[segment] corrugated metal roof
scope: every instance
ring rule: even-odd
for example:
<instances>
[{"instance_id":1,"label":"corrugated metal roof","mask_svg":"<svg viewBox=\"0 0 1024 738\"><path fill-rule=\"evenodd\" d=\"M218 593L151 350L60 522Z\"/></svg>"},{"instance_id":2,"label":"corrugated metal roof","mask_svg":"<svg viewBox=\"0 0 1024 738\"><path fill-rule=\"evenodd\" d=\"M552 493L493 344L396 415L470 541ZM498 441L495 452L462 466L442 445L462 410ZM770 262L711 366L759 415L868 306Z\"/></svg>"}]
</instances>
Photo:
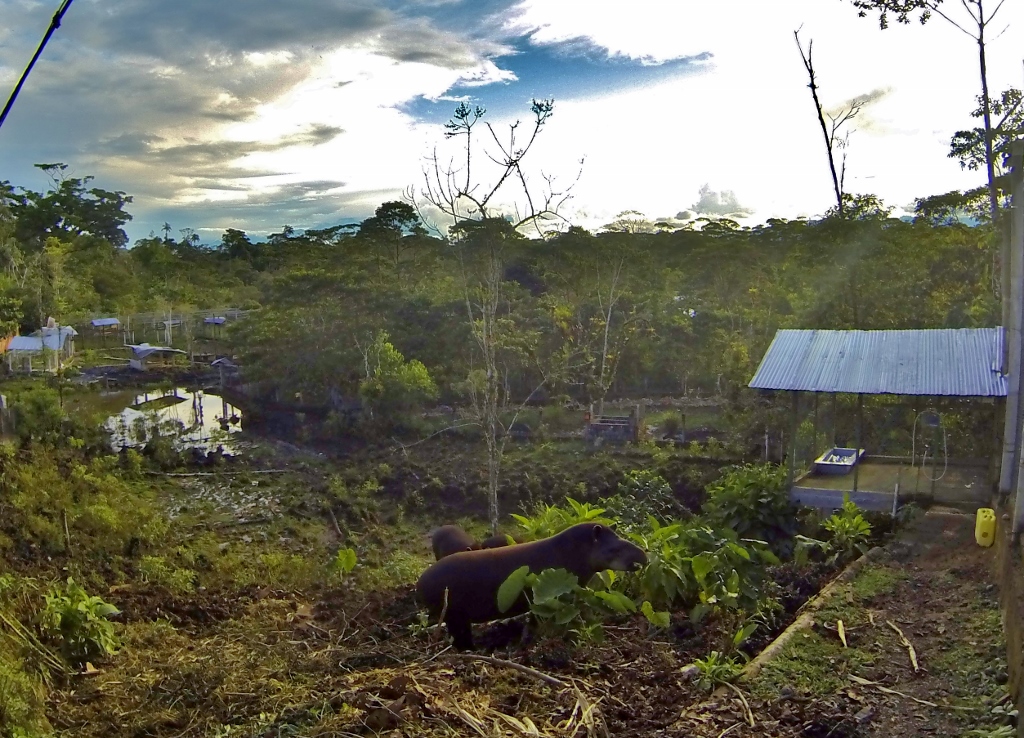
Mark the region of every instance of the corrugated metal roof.
<instances>
[{"instance_id":1,"label":"corrugated metal roof","mask_svg":"<svg viewBox=\"0 0 1024 738\"><path fill-rule=\"evenodd\" d=\"M11 340L8 346L8 351L41 352L43 348L43 341L41 337L33 336L14 336Z\"/></svg>"},{"instance_id":2,"label":"corrugated metal roof","mask_svg":"<svg viewBox=\"0 0 1024 738\"><path fill-rule=\"evenodd\" d=\"M1003 328L959 329L868 331L814 330L779 330L749 385L753 388L762 389L833 393L980 397L1002 397L1007 395L1007 378L1001 373Z\"/></svg>"},{"instance_id":3,"label":"corrugated metal roof","mask_svg":"<svg viewBox=\"0 0 1024 738\"><path fill-rule=\"evenodd\" d=\"M97 327L104 327L120 325L120 321L116 318L98 318L91 321L92 326Z\"/></svg>"},{"instance_id":4,"label":"corrugated metal roof","mask_svg":"<svg viewBox=\"0 0 1024 738\"><path fill-rule=\"evenodd\" d=\"M44 345L47 350L56 351L60 349L62 342L66 342L68 338L78 335L76 330L69 326L62 326L59 330L59 336L57 329L45 328L38 331L29 336L14 336L7 347L7 351L42 352Z\"/></svg>"},{"instance_id":5,"label":"corrugated metal roof","mask_svg":"<svg viewBox=\"0 0 1024 738\"><path fill-rule=\"evenodd\" d=\"M184 351L168 347L154 346L147 343L143 343L138 345L128 345L138 359L141 359L157 353L168 354L187 354Z\"/></svg>"},{"instance_id":6,"label":"corrugated metal roof","mask_svg":"<svg viewBox=\"0 0 1024 738\"><path fill-rule=\"evenodd\" d=\"M225 317L208 317L204 319L204 323L208 324L212 324L219 325L223 324L227 321Z\"/></svg>"}]
</instances>

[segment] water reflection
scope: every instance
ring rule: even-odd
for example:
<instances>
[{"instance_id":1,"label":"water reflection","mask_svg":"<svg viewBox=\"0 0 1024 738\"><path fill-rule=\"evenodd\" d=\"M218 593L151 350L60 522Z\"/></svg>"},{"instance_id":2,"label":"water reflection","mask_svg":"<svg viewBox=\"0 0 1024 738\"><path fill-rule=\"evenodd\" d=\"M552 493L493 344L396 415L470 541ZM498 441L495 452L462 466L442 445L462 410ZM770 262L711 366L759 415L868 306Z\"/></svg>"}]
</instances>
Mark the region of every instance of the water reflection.
<instances>
[{"instance_id":1,"label":"water reflection","mask_svg":"<svg viewBox=\"0 0 1024 738\"><path fill-rule=\"evenodd\" d=\"M230 437L241 431L241 411L216 394L208 394L200 390L192 392L180 387L165 391L150 391L135 395L131 403L119 413L108 418L105 424L111 435L111 444L114 450L119 450L124 446L135 447L144 446L154 432L173 438L175 446L180 450L195 448L206 452L216 450L219 445L227 455L238 452Z\"/></svg>"}]
</instances>

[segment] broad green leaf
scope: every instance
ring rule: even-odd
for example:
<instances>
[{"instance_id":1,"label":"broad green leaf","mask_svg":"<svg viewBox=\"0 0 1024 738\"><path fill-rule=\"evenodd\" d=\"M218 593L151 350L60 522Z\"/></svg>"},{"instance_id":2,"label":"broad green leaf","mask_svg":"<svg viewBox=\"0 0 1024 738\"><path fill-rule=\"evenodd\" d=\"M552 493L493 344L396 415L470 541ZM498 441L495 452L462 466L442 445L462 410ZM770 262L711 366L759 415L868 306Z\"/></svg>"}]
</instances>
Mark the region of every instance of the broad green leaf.
<instances>
[{"instance_id":1,"label":"broad green leaf","mask_svg":"<svg viewBox=\"0 0 1024 738\"><path fill-rule=\"evenodd\" d=\"M756 630L759 624L755 623L748 623L739 630L735 635L733 639L733 646L737 648L743 644Z\"/></svg>"},{"instance_id":2,"label":"broad green leaf","mask_svg":"<svg viewBox=\"0 0 1024 738\"><path fill-rule=\"evenodd\" d=\"M711 555L704 553L693 557L691 560L691 566L695 577L702 585L707 576L715 567L716 561Z\"/></svg>"},{"instance_id":3,"label":"broad green leaf","mask_svg":"<svg viewBox=\"0 0 1024 738\"><path fill-rule=\"evenodd\" d=\"M559 603L561 604L561 606L553 619L556 624L561 625L565 625L574 620L580 615L580 609L575 605Z\"/></svg>"},{"instance_id":4,"label":"broad green leaf","mask_svg":"<svg viewBox=\"0 0 1024 738\"><path fill-rule=\"evenodd\" d=\"M606 603L614 611L620 613L630 612L635 613L637 609L636 604L628 597L620 592L614 591L598 591L593 594Z\"/></svg>"},{"instance_id":5,"label":"broad green leaf","mask_svg":"<svg viewBox=\"0 0 1024 738\"><path fill-rule=\"evenodd\" d=\"M535 602L543 602L559 598L563 595L574 592L579 584L576 576L563 569L546 569L539 574L532 588Z\"/></svg>"},{"instance_id":6,"label":"broad green leaf","mask_svg":"<svg viewBox=\"0 0 1024 738\"><path fill-rule=\"evenodd\" d=\"M500 586L497 595L497 604L499 612L503 613L507 612L521 595L526 584L526 580L529 573L529 566L524 566L515 570Z\"/></svg>"},{"instance_id":7,"label":"broad green leaf","mask_svg":"<svg viewBox=\"0 0 1024 738\"><path fill-rule=\"evenodd\" d=\"M652 604L648 601L644 601L641 607L642 612L650 623L655 626L661 628L667 628L670 624L670 614L666 611L654 611Z\"/></svg>"}]
</instances>

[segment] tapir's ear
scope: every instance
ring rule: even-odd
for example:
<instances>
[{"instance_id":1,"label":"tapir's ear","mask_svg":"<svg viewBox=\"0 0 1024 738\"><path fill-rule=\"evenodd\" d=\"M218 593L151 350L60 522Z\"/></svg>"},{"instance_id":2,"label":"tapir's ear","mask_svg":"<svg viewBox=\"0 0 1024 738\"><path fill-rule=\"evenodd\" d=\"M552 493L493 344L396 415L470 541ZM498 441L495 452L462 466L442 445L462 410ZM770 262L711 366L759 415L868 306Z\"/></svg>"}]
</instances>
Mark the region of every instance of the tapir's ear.
<instances>
[{"instance_id":1,"label":"tapir's ear","mask_svg":"<svg viewBox=\"0 0 1024 738\"><path fill-rule=\"evenodd\" d=\"M595 541L599 540L602 536L604 534L605 528L603 525L598 524L593 527L593 537Z\"/></svg>"}]
</instances>

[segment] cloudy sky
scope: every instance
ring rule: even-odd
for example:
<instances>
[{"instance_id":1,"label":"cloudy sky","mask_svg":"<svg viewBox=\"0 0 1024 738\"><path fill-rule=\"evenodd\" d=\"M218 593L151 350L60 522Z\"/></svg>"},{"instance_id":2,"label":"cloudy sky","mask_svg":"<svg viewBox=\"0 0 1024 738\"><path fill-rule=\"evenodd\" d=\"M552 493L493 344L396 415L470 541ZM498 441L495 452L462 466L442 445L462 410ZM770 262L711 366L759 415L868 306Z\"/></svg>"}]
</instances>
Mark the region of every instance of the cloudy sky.
<instances>
[{"instance_id":1,"label":"cloudy sky","mask_svg":"<svg viewBox=\"0 0 1024 738\"><path fill-rule=\"evenodd\" d=\"M566 185L583 169L565 213L573 222L596 228L628 208L658 219L689 210L748 212L751 224L772 217L815 216L833 204L823 143L792 31L814 41L814 60L825 107L869 94L849 141L848 190L876 193L899 207L919 196L978 185L980 178L946 157L951 133L968 125L978 87L976 53L970 39L941 20L880 31L874 19L860 19L848 0L376 0L174 0L76 0L0 132L0 179L39 190L47 183L32 163L65 161L77 176L95 174L97 186L132 193L132 241L169 222L176 229L194 227L208 243L230 226L261 236L284 227L319 227L369 216L377 205L422 182L425 159L435 145L447 157L442 125L460 99L482 104L498 130L521 116L527 122L531 97L556 99L554 115L527 160L534 185L547 173ZM5 99L58 6L57 0L0 0L0 89ZM1007 0L992 32L1006 31L989 49L990 84L994 92L1024 84L1024 2ZM487 183L487 160L475 169Z\"/></svg>"}]
</instances>

